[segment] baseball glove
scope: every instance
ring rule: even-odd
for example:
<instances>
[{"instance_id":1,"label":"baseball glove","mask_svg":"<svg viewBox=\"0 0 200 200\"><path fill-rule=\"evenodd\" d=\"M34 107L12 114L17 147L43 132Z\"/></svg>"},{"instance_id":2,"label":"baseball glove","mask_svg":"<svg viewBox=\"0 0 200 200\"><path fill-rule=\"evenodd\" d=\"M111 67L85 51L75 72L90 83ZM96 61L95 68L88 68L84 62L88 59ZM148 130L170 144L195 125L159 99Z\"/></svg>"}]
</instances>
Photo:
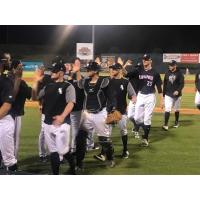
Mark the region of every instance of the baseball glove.
<instances>
[{"instance_id":1,"label":"baseball glove","mask_svg":"<svg viewBox=\"0 0 200 200\"><path fill-rule=\"evenodd\" d=\"M113 111L109 113L108 114L106 120L106 124L113 124L118 123L118 120L119 122L122 118L122 116L120 112L116 110Z\"/></svg>"}]
</instances>

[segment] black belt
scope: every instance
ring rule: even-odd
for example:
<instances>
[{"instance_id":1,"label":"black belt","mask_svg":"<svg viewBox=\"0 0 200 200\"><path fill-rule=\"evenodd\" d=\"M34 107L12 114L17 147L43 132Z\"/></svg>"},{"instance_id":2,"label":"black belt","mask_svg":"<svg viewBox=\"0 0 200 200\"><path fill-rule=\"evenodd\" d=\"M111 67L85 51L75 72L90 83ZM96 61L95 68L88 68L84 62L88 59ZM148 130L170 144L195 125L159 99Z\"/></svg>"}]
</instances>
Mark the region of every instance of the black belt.
<instances>
[{"instance_id":1,"label":"black belt","mask_svg":"<svg viewBox=\"0 0 200 200\"><path fill-rule=\"evenodd\" d=\"M99 109L101 110L93 110L95 111L91 110L93 111L89 110L86 109L87 112L90 113L96 114L103 110L103 108Z\"/></svg>"}]
</instances>

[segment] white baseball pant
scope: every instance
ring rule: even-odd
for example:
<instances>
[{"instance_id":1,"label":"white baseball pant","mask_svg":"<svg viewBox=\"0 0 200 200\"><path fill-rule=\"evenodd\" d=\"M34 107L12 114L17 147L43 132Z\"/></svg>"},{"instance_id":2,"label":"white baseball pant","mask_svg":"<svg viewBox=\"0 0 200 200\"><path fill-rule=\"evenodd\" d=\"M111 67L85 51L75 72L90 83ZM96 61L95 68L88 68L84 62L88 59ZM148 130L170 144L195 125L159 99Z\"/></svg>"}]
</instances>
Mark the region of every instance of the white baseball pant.
<instances>
[{"instance_id":1,"label":"white baseball pant","mask_svg":"<svg viewBox=\"0 0 200 200\"><path fill-rule=\"evenodd\" d=\"M154 108L156 103L156 99L155 94L142 94L139 92L137 96L137 99L135 107L135 113L134 118L137 124L141 124L144 123L144 125L151 125L151 120Z\"/></svg>"},{"instance_id":2,"label":"white baseball pant","mask_svg":"<svg viewBox=\"0 0 200 200\"><path fill-rule=\"evenodd\" d=\"M127 115L122 115L122 119L118 122L118 128L119 126L121 136L127 135L128 134L127 125L127 118L128 120ZM112 131L112 127L111 125L111 129Z\"/></svg>"},{"instance_id":3,"label":"white baseball pant","mask_svg":"<svg viewBox=\"0 0 200 200\"><path fill-rule=\"evenodd\" d=\"M130 101L127 109L127 113L128 119L132 120L133 118L134 120L135 111L135 107L136 103L134 103L131 101Z\"/></svg>"},{"instance_id":4,"label":"white baseball pant","mask_svg":"<svg viewBox=\"0 0 200 200\"><path fill-rule=\"evenodd\" d=\"M76 139L80 126L82 111L74 111L70 113L71 127L71 151L74 152L76 151Z\"/></svg>"},{"instance_id":5,"label":"white baseball pant","mask_svg":"<svg viewBox=\"0 0 200 200\"><path fill-rule=\"evenodd\" d=\"M9 167L17 163L17 159L15 157L14 152L15 154L14 141L14 119L10 116L12 115L7 115L1 119L0 122L0 149L2 156L4 164L7 167Z\"/></svg>"},{"instance_id":6,"label":"white baseball pant","mask_svg":"<svg viewBox=\"0 0 200 200\"><path fill-rule=\"evenodd\" d=\"M200 105L200 92L198 91L197 90L195 97L195 105Z\"/></svg>"},{"instance_id":7,"label":"white baseball pant","mask_svg":"<svg viewBox=\"0 0 200 200\"><path fill-rule=\"evenodd\" d=\"M111 135L111 126L106 124L105 122L107 117L107 112L105 107L103 110L97 113L90 113L85 110L82 115L81 126L81 128L90 134L92 134L94 130L98 137L99 136L110 137Z\"/></svg>"},{"instance_id":8,"label":"white baseball pant","mask_svg":"<svg viewBox=\"0 0 200 200\"><path fill-rule=\"evenodd\" d=\"M45 123L44 124L44 128L45 140L46 142L50 153L57 152L62 156L69 152L70 148L70 125L66 123L63 124L59 126L49 125Z\"/></svg>"},{"instance_id":9,"label":"white baseball pant","mask_svg":"<svg viewBox=\"0 0 200 200\"><path fill-rule=\"evenodd\" d=\"M21 129L21 116L16 116L18 117L15 117L14 123L15 123L14 138L15 152L15 158L17 159L19 148L20 135Z\"/></svg>"},{"instance_id":10,"label":"white baseball pant","mask_svg":"<svg viewBox=\"0 0 200 200\"><path fill-rule=\"evenodd\" d=\"M172 107L176 113L177 110L178 112L180 108L181 98L182 97L177 97L173 98L169 96L165 95L164 100L165 108L165 112L170 112L172 111Z\"/></svg>"},{"instance_id":11,"label":"white baseball pant","mask_svg":"<svg viewBox=\"0 0 200 200\"><path fill-rule=\"evenodd\" d=\"M43 113L41 116L41 127L39 136L38 145L39 155L40 157L44 157L47 156L46 144L45 140L44 129L44 122L45 116Z\"/></svg>"}]
</instances>

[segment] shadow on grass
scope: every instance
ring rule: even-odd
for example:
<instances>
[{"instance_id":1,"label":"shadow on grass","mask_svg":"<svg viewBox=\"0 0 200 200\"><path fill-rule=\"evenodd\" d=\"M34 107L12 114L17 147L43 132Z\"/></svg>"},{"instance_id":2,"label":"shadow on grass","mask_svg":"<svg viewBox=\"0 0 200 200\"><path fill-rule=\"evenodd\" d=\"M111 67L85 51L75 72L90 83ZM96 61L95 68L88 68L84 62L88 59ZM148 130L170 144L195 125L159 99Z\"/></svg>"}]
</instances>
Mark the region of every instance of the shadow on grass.
<instances>
[{"instance_id":1,"label":"shadow on grass","mask_svg":"<svg viewBox=\"0 0 200 200\"><path fill-rule=\"evenodd\" d=\"M20 159L18 163L20 170L21 170L25 171L29 173L36 174L34 175L48 174L48 173L50 170L50 163L48 162L44 163L40 162L38 156L33 156L26 158L21 160Z\"/></svg>"}]
</instances>

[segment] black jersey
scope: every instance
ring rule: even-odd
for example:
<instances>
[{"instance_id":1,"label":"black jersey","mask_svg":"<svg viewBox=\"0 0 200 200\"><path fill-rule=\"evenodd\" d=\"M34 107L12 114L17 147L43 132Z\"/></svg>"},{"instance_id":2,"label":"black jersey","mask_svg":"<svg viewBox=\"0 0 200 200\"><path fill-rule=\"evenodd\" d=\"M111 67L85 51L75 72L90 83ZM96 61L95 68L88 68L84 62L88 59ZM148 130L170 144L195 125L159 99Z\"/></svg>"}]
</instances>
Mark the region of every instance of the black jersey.
<instances>
[{"instance_id":1,"label":"black jersey","mask_svg":"<svg viewBox=\"0 0 200 200\"><path fill-rule=\"evenodd\" d=\"M79 111L83 109L84 95L85 97L84 92L84 90L79 88L78 85L78 81L74 79L70 80L67 81L69 82L74 86L76 94L76 102L74 106L73 111Z\"/></svg>"},{"instance_id":2,"label":"black jersey","mask_svg":"<svg viewBox=\"0 0 200 200\"><path fill-rule=\"evenodd\" d=\"M142 67L136 66L136 67L132 65L128 65L127 67L126 65L125 71L126 69L127 73L125 77L128 78L134 89L137 95L138 92L139 82L139 72L138 70ZM131 73L132 72L134 73Z\"/></svg>"},{"instance_id":3,"label":"black jersey","mask_svg":"<svg viewBox=\"0 0 200 200\"><path fill-rule=\"evenodd\" d=\"M167 95L168 96L173 97L171 98L176 97L183 95L182 94L182 90L184 86L184 76L182 72L178 69L174 72L172 72L169 70L165 73L163 89L163 96ZM177 96L175 96L172 94L176 91L178 91L179 92Z\"/></svg>"},{"instance_id":4,"label":"black jersey","mask_svg":"<svg viewBox=\"0 0 200 200\"><path fill-rule=\"evenodd\" d=\"M31 98L32 88L28 86L24 80L21 80L18 93L17 94L15 98L15 100L13 104L12 105L11 112L13 116L20 116L24 115L24 107L26 99L30 99Z\"/></svg>"},{"instance_id":5,"label":"black jersey","mask_svg":"<svg viewBox=\"0 0 200 200\"><path fill-rule=\"evenodd\" d=\"M38 95L40 91L50 83L53 83L53 80L51 78L51 74L50 76L47 72L47 74L45 74L41 82L39 82L38 89ZM41 109L42 114L44 114L43 99L42 97L39 101L42 106L42 111Z\"/></svg>"},{"instance_id":6,"label":"black jersey","mask_svg":"<svg viewBox=\"0 0 200 200\"><path fill-rule=\"evenodd\" d=\"M43 98L43 109L45 117L45 118L44 122L47 124L52 124L53 122L53 118L54 116L62 114L68 102L72 102L74 103L76 102L75 91L74 87L68 82L54 82L47 84L46 87L41 90L39 94L39 98ZM69 114L64 121L64 123L66 123L70 124L70 121Z\"/></svg>"},{"instance_id":7,"label":"black jersey","mask_svg":"<svg viewBox=\"0 0 200 200\"><path fill-rule=\"evenodd\" d=\"M5 75L1 75L3 76L0 76L0 107L5 103L13 104L12 103L14 102L13 91L14 85L12 81Z\"/></svg>"},{"instance_id":8,"label":"black jersey","mask_svg":"<svg viewBox=\"0 0 200 200\"><path fill-rule=\"evenodd\" d=\"M127 95L128 93L130 97L136 95L136 94L133 88L131 83L125 78L122 78L118 79L112 78L111 80L110 78L109 88L110 94L114 93L116 100L116 109L122 113L120 114L124 114L126 113L127 105ZM114 100L112 99L111 99L112 101Z\"/></svg>"},{"instance_id":9,"label":"black jersey","mask_svg":"<svg viewBox=\"0 0 200 200\"><path fill-rule=\"evenodd\" d=\"M142 94L150 94L155 93L155 86L157 87L158 93L162 93L162 87L161 89L162 83L162 81L159 73L158 73L153 69L148 70L144 70L144 68L139 68L141 69L137 69L138 77L138 91Z\"/></svg>"},{"instance_id":10,"label":"black jersey","mask_svg":"<svg viewBox=\"0 0 200 200\"><path fill-rule=\"evenodd\" d=\"M200 93L200 70L195 76L195 84L196 88Z\"/></svg>"}]
</instances>

